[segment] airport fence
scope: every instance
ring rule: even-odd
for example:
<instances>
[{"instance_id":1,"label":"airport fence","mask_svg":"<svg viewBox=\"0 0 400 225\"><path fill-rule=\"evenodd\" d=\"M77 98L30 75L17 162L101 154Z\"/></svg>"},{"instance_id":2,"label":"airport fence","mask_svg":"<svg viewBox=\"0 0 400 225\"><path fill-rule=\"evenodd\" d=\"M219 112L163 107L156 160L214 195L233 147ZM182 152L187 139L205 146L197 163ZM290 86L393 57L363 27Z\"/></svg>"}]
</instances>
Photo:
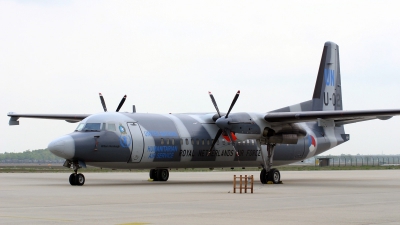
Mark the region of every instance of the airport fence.
<instances>
[{"instance_id":1,"label":"airport fence","mask_svg":"<svg viewBox=\"0 0 400 225\"><path fill-rule=\"evenodd\" d=\"M379 156L360 156L356 155L358 156L326 156L316 157L315 160L315 166L331 166L335 167L346 166L375 166L396 165L400 165L400 155L396 155L386 156L383 155Z\"/></svg>"}]
</instances>

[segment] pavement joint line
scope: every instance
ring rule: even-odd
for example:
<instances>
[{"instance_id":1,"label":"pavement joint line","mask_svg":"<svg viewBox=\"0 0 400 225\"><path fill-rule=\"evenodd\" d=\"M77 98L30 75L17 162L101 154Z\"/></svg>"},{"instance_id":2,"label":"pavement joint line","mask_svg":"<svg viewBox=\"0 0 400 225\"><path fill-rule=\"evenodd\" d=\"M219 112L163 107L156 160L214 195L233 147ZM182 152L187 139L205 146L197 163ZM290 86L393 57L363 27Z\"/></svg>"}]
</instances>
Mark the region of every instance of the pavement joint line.
<instances>
[{"instance_id":1,"label":"pavement joint line","mask_svg":"<svg viewBox=\"0 0 400 225\"><path fill-rule=\"evenodd\" d=\"M23 219L30 220L34 219L35 220L43 220L52 221L69 222L77 222L74 220L62 219L50 218L36 217L32 217L16 216L8 216L0 215L0 219L1 217L4 218L8 218Z\"/></svg>"}]
</instances>

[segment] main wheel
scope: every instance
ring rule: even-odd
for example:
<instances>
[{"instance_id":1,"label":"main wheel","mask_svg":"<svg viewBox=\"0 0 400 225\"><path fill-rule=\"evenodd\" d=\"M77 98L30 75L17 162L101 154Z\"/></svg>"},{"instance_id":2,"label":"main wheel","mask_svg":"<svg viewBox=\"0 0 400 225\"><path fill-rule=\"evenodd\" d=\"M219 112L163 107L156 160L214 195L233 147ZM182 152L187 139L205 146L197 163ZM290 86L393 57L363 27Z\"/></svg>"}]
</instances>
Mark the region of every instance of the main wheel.
<instances>
[{"instance_id":1,"label":"main wheel","mask_svg":"<svg viewBox=\"0 0 400 225\"><path fill-rule=\"evenodd\" d=\"M267 182L267 173L265 169L262 169L260 173L260 180L262 184L266 184Z\"/></svg>"},{"instance_id":2,"label":"main wheel","mask_svg":"<svg viewBox=\"0 0 400 225\"><path fill-rule=\"evenodd\" d=\"M275 185L276 184L280 183L280 173L278 169L271 169L268 174L268 181L272 181Z\"/></svg>"},{"instance_id":3,"label":"main wheel","mask_svg":"<svg viewBox=\"0 0 400 225\"><path fill-rule=\"evenodd\" d=\"M80 173L76 175L76 185L81 186L85 183L85 178L83 174Z\"/></svg>"},{"instance_id":4,"label":"main wheel","mask_svg":"<svg viewBox=\"0 0 400 225\"><path fill-rule=\"evenodd\" d=\"M149 178L154 180L155 176L155 169L150 169L149 176Z\"/></svg>"},{"instance_id":5,"label":"main wheel","mask_svg":"<svg viewBox=\"0 0 400 225\"><path fill-rule=\"evenodd\" d=\"M69 183L72 185L76 185L76 175L77 174L73 173L69 176Z\"/></svg>"},{"instance_id":6,"label":"main wheel","mask_svg":"<svg viewBox=\"0 0 400 225\"><path fill-rule=\"evenodd\" d=\"M169 173L168 169L158 169L157 172L157 177L159 181L167 181L169 177Z\"/></svg>"},{"instance_id":7,"label":"main wheel","mask_svg":"<svg viewBox=\"0 0 400 225\"><path fill-rule=\"evenodd\" d=\"M151 169L149 173L150 180L151 179L153 179L153 181L159 181L158 177L157 173L158 175L158 170L156 169Z\"/></svg>"}]
</instances>

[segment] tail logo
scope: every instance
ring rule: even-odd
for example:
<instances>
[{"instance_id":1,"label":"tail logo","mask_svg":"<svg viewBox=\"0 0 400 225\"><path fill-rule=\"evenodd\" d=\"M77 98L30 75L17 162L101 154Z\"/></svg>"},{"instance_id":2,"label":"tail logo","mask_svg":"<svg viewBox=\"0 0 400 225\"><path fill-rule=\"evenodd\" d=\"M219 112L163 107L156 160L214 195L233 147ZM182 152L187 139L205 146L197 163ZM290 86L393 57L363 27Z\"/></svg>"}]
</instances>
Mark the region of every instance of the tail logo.
<instances>
[{"instance_id":1,"label":"tail logo","mask_svg":"<svg viewBox=\"0 0 400 225\"><path fill-rule=\"evenodd\" d=\"M324 69L324 75L326 86L335 86L335 79L334 70L326 69Z\"/></svg>"},{"instance_id":2,"label":"tail logo","mask_svg":"<svg viewBox=\"0 0 400 225\"><path fill-rule=\"evenodd\" d=\"M316 142L315 138L311 135L308 136L308 141L309 151L311 152L315 150L316 148Z\"/></svg>"}]
</instances>

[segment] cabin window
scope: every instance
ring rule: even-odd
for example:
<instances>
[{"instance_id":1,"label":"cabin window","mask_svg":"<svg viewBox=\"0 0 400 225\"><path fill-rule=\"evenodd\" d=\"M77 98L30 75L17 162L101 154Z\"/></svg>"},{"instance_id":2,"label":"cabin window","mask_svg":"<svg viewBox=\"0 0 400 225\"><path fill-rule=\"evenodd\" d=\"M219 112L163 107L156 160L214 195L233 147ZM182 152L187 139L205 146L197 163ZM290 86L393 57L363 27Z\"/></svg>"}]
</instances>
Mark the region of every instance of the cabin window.
<instances>
[{"instance_id":1,"label":"cabin window","mask_svg":"<svg viewBox=\"0 0 400 225\"><path fill-rule=\"evenodd\" d=\"M175 139L171 139L172 145L175 145Z\"/></svg>"},{"instance_id":2,"label":"cabin window","mask_svg":"<svg viewBox=\"0 0 400 225\"><path fill-rule=\"evenodd\" d=\"M166 144L169 145L169 139L170 138L166 139Z\"/></svg>"},{"instance_id":3,"label":"cabin window","mask_svg":"<svg viewBox=\"0 0 400 225\"><path fill-rule=\"evenodd\" d=\"M210 139L207 139L207 145L210 145Z\"/></svg>"},{"instance_id":4,"label":"cabin window","mask_svg":"<svg viewBox=\"0 0 400 225\"><path fill-rule=\"evenodd\" d=\"M186 145L189 145L189 143L188 139L184 140L186 141Z\"/></svg>"},{"instance_id":5,"label":"cabin window","mask_svg":"<svg viewBox=\"0 0 400 225\"><path fill-rule=\"evenodd\" d=\"M183 139L180 139L180 144L183 145Z\"/></svg>"},{"instance_id":6,"label":"cabin window","mask_svg":"<svg viewBox=\"0 0 400 225\"><path fill-rule=\"evenodd\" d=\"M194 145L194 139L191 139L191 144Z\"/></svg>"},{"instance_id":7,"label":"cabin window","mask_svg":"<svg viewBox=\"0 0 400 225\"><path fill-rule=\"evenodd\" d=\"M165 144L164 143L164 139L162 137L161 139L161 145Z\"/></svg>"},{"instance_id":8,"label":"cabin window","mask_svg":"<svg viewBox=\"0 0 400 225\"><path fill-rule=\"evenodd\" d=\"M199 140L200 139L196 139L196 145L200 145Z\"/></svg>"}]
</instances>

